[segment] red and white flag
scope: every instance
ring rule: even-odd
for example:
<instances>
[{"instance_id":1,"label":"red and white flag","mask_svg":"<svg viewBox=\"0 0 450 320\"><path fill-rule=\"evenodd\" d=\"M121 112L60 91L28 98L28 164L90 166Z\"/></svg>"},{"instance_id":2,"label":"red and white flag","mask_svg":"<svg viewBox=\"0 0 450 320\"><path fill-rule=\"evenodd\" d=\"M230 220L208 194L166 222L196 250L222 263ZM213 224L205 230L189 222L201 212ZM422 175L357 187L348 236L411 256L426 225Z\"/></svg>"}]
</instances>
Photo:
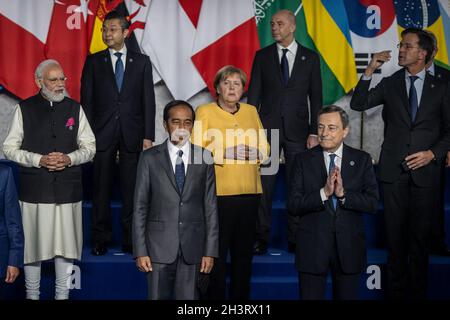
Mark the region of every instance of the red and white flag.
<instances>
[{"instance_id":1,"label":"red and white flag","mask_svg":"<svg viewBox=\"0 0 450 320\"><path fill-rule=\"evenodd\" d=\"M44 49L49 27L54 1L50 0L24 0L20 1L0 1L0 43L5 44L0 57L0 82L8 91L21 98L26 98L37 93L37 89L34 80L34 72L38 64L45 59Z\"/></svg>"},{"instance_id":2,"label":"red and white flag","mask_svg":"<svg viewBox=\"0 0 450 320\"><path fill-rule=\"evenodd\" d=\"M144 52L149 55L153 65L165 83L174 98L179 99L187 100L207 86L192 62L191 58L200 8L202 4L202 0L151 0L149 7L144 34L142 38L141 47Z\"/></svg>"},{"instance_id":3,"label":"red and white flag","mask_svg":"<svg viewBox=\"0 0 450 320\"><path fill-rule=\"evenodd\" d=\"M45 48L45 54L48 59L55 59L60 63L68 79L66 83L66 88L70 96L79 102L80 94L80 87L81 75L84 62L89 50L89 46L90 42L89 35L93 25L98 4L97 0L60 0L55 2L51 21Z\"/></svg>"},{"instance_id":4,"label":"red and white flag","mask_svg":"<svg viewBox=\"0 0 450 320\"><path fill-rule=\"evenodd\" d=\"M213 97L215 96L215 90L213 86L214 77L217 71L222 67L226 65L233 65L242 69L250 78L251 67L255 53L260 47L255 18L253 0L208 0L203 1L196 32L192 57L193 62L202 77L206 83Z\"/></svg>"}]
</instances>

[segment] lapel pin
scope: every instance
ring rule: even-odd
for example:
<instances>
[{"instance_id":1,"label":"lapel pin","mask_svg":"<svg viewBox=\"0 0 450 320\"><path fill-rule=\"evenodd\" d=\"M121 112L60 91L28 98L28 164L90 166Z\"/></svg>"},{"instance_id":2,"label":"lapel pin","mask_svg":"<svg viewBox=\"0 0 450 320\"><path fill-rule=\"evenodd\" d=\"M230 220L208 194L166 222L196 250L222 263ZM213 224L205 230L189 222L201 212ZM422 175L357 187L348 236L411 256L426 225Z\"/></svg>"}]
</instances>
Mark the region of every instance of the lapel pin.
<instances>
[{"instance_id":1,"label":"lapel pin","mask_svg":"<svg viewBox=\"0 0 450 320\"><path fill-rule=\"evenodd\" d=\"M301 60L306 60L306 57L305 56L301 56Z\"/></svg>"},{"instance_id":2,"label":"lapel pin","mask_svg":"<svg viewBox=\"0 0 450 320\"><path fill-rule=\"evenodd\" d=\"M355 164L356 163L352 160L352 162L351 160L349 164L351 165L349 166L354 166Z\"/></svg>"}]
</instances>

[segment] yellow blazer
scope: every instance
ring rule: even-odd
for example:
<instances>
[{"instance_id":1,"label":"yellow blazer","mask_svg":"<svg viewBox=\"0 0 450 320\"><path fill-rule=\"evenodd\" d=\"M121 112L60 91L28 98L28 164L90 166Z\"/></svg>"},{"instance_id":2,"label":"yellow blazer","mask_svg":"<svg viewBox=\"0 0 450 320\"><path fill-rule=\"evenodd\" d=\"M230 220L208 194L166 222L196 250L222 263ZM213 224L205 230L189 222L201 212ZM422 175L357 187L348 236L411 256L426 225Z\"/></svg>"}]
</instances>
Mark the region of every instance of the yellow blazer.
<instances>
[{"instance_id":1,"label":"yellow blazer","mask_svg":"<svg viewBox=\"0 0 450 320\"><path fill-rule=\"evenodd\" d=\"M211 151L214 157L217 195L221 196L245 194L258 194L262 193L262 189L260 175L260 161L256 160L243 160L225 159L225 149L231 147L242 144L258 149L263 156L263 161L269 156L269 145L261 122L259 116L255 107L245 103L240 103L240 110L234 114L225 111L214 102L199 106L196 111L196 118L191 139L192 143L203 147Z\"/></svg>"}]
</instances>

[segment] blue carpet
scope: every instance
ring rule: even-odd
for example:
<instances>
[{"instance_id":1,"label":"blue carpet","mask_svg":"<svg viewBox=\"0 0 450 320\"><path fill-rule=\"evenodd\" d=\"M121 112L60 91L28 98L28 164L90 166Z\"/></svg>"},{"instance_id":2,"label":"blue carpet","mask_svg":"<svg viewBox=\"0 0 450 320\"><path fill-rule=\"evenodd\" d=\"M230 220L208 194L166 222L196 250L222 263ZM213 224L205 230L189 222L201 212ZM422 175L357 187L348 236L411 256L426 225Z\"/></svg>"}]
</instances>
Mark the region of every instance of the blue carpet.
<instances>
[{"instance_id":1,"label":"blue carpet","mask_svg":"<svg viewBox=\"0 0 450 320\"><path fill-rule=\"evenodd\" d=\"M105 256L99 257L90 255L90 238L91 192L89 180L92 168L88 165L84 169L84 188L85 200L83 204L83 222L84 244L82 260L76 264L80 267L80 278L79 287L71 290L71 298L75 300L88 300L92 299L107 300L144 300L147 296L147 287L145 275L137 271L131 255L121 253L119 249L121 241L120 214L121 205L117 181L113 191L113 200L111 205L113 220L113 246ZM298 300L298 282L297 273L294 266L294 256L287 252L286 229L287 214L285 204L284 167L282 166L277 182L273 205L273 224L269 251L267 255L253 257L253 266L251 298L265 300ZM360 299L377 300L384 298L386 261L387 257L384 240L383 213L381 204L379 211L376 215L365 215L366 236L368 247L368 266L377 266L381 273L380 288L369 289L366 282L372 283L372 272L362 274L360 286ZM431 299L450 299L450 258L445 257L431 256L429 272L429 295ZM42 299L52 299L54 294L54 268L52 262L44 262L42 273L41 295ZM12 299L24 299L24 283L23 272L14 285L8 285L8 297ZM446 190L446 217L447 243L450 243L450 182ZM327 297L331 299L331 279L327 281ZM446 170L447 181L450 181L450 170ZM13 165L16 175L18 169Z\"/></svg>"}]
</instances>

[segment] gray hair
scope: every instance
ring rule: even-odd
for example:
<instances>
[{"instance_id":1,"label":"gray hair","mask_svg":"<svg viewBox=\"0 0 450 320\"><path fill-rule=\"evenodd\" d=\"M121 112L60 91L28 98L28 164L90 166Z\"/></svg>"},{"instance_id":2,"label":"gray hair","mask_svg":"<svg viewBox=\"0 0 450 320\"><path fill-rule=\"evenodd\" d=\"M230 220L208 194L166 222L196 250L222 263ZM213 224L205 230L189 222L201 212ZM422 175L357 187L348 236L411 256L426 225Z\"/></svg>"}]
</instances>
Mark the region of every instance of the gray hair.
<instances>
[{"instance_id":1,"label":"gray hair","mask_svg":"<svg viewBox=\"0 0 450 320\"><path fill-rule=\"evenodd\" d=\"M332 113L336 112L339 113L341 120L341 121L343 125L343 129L347 128L349 125L349 118L347 113L341 107L334 105L326 105L328 106L324 106L319 110L318 115L318 117L323 114Z\"/></svg>"},{"instance_id":2,"label":"gray hair","mask_svg":"<svg viewBox=\"0 0 450 320\"><path fill-rule=\"evenodd\" d=\"M62 70L62 68L58 61L57 61L53 59L49 59L42 61L37 67L35 71L35 78L38 79L42 79L44 70L49 66L54 65L60 67Z\"/></svg>"}]
</instances>

